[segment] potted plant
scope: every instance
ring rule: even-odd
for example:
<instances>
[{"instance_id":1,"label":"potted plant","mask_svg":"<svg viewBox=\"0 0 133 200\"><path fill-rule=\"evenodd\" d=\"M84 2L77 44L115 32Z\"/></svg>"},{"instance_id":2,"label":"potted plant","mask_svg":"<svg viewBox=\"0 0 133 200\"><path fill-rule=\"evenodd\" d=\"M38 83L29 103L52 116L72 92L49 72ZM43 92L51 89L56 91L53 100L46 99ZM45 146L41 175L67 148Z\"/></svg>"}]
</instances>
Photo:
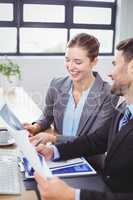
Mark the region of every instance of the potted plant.
<instances>
[{"instance_id":1,"label":"potted plant","mask_svg":"<svg viewBox=\"0 0 133 200\"><path fill-rule=\"evenodd\" d=\"M5 62L0 64L0 68L1 80L1 86L5 89L3 90L7 90L12 89L10 88L17 86L15 85L17 81L21 79L21 71L19 65L15 63L9 59L4 60L7 62Z\"/></svg>"}]
</instances>

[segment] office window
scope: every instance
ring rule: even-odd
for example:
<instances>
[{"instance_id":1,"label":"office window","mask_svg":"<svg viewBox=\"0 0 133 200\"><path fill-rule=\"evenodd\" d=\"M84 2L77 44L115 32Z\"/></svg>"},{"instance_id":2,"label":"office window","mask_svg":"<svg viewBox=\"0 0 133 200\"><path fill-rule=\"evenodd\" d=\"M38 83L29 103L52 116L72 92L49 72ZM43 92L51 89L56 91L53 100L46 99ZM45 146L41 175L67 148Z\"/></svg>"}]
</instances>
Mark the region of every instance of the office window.
<instances>
[{"instance_id":1,"label":"office window","mask_svg":"<svg viewBox=\"0 0 133 200\"><path fill-rule=\"evenodd\" d=\"M64 22L65 20L65 7L62 5L42 5L34 4L36 5L32 4L24 4L23 18L25 22Z\"/></svg>"},{"instance_id":2,"label":"office window","mask_svg":"<svg viewBox=\"0 0 133 200\"><path fill-rule=\"evenodd\" d=\"M74 23L91 24L111 24L111 8L100 8L94 7L96 8L92 7L76 7L75 5L74 10Z\"/></svg>"},{"instance_id":3,"label":"office window","mask_svg":"<svg viewBox=\"0 0 133 200\"><path fill-rule=\"evenodd\" d=\"M23 0L19 1L9 0L0 0L0 39L1 43L0 50L0 55L4 55L5 53L8 55L64 55L66 45L69 40L73 36L78 33L85 32L95 35L99 40L101 44L100 49L100 55L112 55L114 51L115 31L116 5L116 0L50 0Z\"/></svg>"},{"instance_id":4,"label":"office window","mask_svg":"<svg viewBox=\"0 0 133 200\"><path fill-rule=\"evenodd\" d=\"M8 4L10 3L4 4L5 3L0 3L0 21L13 21L13 4Z\"/></svg>"},{"instance_id":5,"label":"office window","mask_svg":"<svg viewBox=\"0 0 133 200\"><path fill-rule=\"evenodd\" d=\"M100 30L84 29L71 29L70 32L70 38L71 38L75 35L79 33L83 32L94 35L99 40L100 44L100 53L107 53L105 52L111 53L113 42L113 31L111 30Z\"/></svg>"},{"instance_id":6,"label":"office window","mask_svg":"<svg viewBox=\"0 0 133 200\"><path fill-rule=\"evenodd\" d=\"M8 52L15 53L16 53L17 41L17 32L16 28L0 28L0 52L5 54L6 53L10 53Z\"/></svg>"},{"instance_id":7,"label":"office window","mask_svg":"<svg viewBox=\"0 0 133 200\"><path fill-rule=\"evenodd\" d=\"M115 0L89 0L91 1L104 2L115 2Z\"/></svg>"},{"instance_id":8,"label":"office window","mask_svg":"<svg viewBox=\"0 0 133 200\"><path fill-rule=\"evenodd\" d=\"M63 41L67 41L67 30L65 29L55 29L47 28L49 29L37 28L21 28L20 31L20 52L23 53L53 53L51 52L61 53L65 51L66 42Z\"/></svg>"}]
</instances>

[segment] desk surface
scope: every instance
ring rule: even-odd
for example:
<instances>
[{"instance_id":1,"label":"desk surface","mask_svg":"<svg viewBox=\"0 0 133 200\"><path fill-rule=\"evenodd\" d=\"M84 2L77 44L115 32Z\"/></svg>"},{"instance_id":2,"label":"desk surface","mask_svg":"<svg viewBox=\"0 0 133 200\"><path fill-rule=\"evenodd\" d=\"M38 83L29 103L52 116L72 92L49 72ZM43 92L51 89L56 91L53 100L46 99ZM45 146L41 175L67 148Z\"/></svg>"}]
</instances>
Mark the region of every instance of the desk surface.
<instances>
[{"instance_id":1,"label":"desk surface","mask_svg":"<svg viewBox=\"0 0 133 200\"><path fill-rule=\"evenodd\" d=\"M25 191L27 192L23 192L21 195L17 196L11 196L9 195L10 196L0 195L0 200L38 200L37 196L35 192L36 191Z\"/></svg>"},{"instance_id":2,"label":"desk surface","mask_svg":"<svg viewBox=\"0 0 133 200\"><path fill-rule=\"evenodd\" d=\"M102 192L109 191L109 189L106 185L102 179L100 175L89 175L87 176L72 177L60 178L64 181L71 186L75 188L82 188L90 190L94 190ZM35 191L36 191L36 184L34 180L24 180L23 182L23 176L19 176L21 177L22 187L22 194L18 196L13 196L7 195L9 196L4 195L0 195L0 200L25 200L29 199L36 200L38 199L37 195ZM11 150L13 149L17 151L15 144L14 146L9 147L7 148L6 146L6 149ZM0 149L1 151L1 147Z\"/></svg>"},{"instance_id":3,"label":"desk surface","mask_svg":"<svg viewBox=\"0 0 133 200\"><path fill-rule=\"evenodd\" d=\"M78 177L68 178L63 178L64 181L71 186L75 188L86 189L91 190L95 190L100 192L109 191L109 189L102 179L100 175L89 175L87 176Z\"/></svg>"},{"instance_id":4,"label":"desk surface","mask_svg":"<svg viewBox=\"0 0 133 200\"><path fill-rule=\"evenodd\" d=\"M13 111L18 117L21 122L31 122L36 120L40 116L42 112L22 88L16 88L15 92L14 94L10 94L7 98L6 96L6 100L10 106L13 110ZM62 178L65 182L72 186L76 188L84 188L92 190L103 191L108 190L107 186L105 184L99 175L93 175L89 176L80 177L68 178ZM36 185L34 181L25 181L25 185L26 184L28 189L32 190L32 191L27 190L26 192L25 188L23 183L23 187L22 194L18 196L13 196L7 195L9 196L4 195L0 195L0 200L25 200L29 199L36 200L38 199L35 192L34 193L33 189L35 189ZM10 147L6 147L6 149L10 149L15 148L12 146ZM2 91L0 88L0 96L2 96Z\"/></svg>"},{"instance_id":5,"label":"desk surface","mask_svg":"<svg viewBox=\"0 0 133 200\"><path fill-rule=\"evenodd\" d=\"M69 185L75 188L79 188L82 189L82 188L90 190L102 192L106 192L110 191L108 187L106 185L102 179L100 175L90 175L86 176L74 177L68 178L70 177L64 178L60 178L64 181ZM34 180L32 181L25 181L26 188L29 190L35 189L36 191L36 184Z\"/></svg>"},{"instance_id":6,"label":"desk surface","mask_svg":"<svg viewBox=\"0 0 133 200\"><path fill-rule=\"evenodd\" d=\"M23 88L19 87L16 87L14 91L5 95L4 96L2 88L0 88L0 98L7 102L9 106L13 111L21 122L32 122L39 118L42 113L40 109L38 107L33 101L31 97L25 92ZM0 200L2 199L3 200L26 200L28 199L37 200L37 197L35 192L33 191L25 191L25 188L23 183L22 185L22 194L18 196L13 196L7 195L9 196L4 195L0 195ZM15 147L16 146L12 146L8 147L2 147L2 149L6 148L7 149L14 149ZM3 123L1 117L0 120L0 127L3 127ZM1 151L1 147L0 149Z\"/></svg>"},{"instance_id":7,"label":"desk surface","mask_svg":"<svg viewBox=\"0 0 133 200\"><path fill-rule=\"evenodd\" d=\"M21 191L21 195L0 195L0 200L25 200L29 199L36 200L38 199L35 191L31 190L32 191L27 191L25 188L24 182L23 181L23 177L20 171L20 177ZM18 150L16 146L17 145L12 145L8 147L0 147L0 151L2 154L2 151L7 150L12 151L13 155L14 153L16 157L18 154Z\"/></svg>"}]
</instances>

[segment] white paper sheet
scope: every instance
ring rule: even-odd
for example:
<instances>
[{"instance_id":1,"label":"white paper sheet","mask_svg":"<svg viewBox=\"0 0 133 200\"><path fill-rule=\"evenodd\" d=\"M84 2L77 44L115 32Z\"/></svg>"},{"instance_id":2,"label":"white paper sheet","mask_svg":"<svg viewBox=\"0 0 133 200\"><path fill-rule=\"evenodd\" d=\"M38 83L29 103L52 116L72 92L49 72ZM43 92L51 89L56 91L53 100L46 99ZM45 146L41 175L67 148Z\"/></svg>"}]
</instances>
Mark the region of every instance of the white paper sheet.
<instances>
[{"instance_id":1,"label":"white paper sheet","mask_svg":"<svg viewBox=\"0 0 133 200\"><path fill-rule=\"evenodd\" d=\"M21 151L22 151L24 155L28 160L30 164L33 168L36 171L40 174L45 178L49 178L52 177L52 174L47 165L44 158L43 163L42 165L41 163L38 156L36 151L34 147L29 141L28 135L28 131L22 128L20 127L22 127L16 116L14 116L13 111L12 113L6 104L6 112L5 114L1 107L0 114L3 119L5 126L10 132L13 138L15 139L16 143ZM8 115L7 117L6 119L6 115ZM16 126L16 131L15 129Z\"/></svg>"},{"instance_id":2,"label":"white paper sheet","mask_svg":"<svg viewBox=\"0 0 133 200\"><path fill-rule=\"evenodd\" d=\"M84 159L82 158L74 158L76 159L71 159L63 161L47 161L47 164L49 167L50 168L64 167L69 165L73 165L81 163L85 162L84 161Z\"/></svg>"}]
</instances>

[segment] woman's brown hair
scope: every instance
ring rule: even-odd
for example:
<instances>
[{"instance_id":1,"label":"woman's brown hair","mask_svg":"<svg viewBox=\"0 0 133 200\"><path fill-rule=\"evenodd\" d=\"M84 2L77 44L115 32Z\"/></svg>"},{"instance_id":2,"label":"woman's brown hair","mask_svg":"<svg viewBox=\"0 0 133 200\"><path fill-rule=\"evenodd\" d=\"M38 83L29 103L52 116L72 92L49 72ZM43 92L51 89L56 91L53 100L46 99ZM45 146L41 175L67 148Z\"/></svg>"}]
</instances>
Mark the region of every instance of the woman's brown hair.
<instances>
[{"instance_id":1,"label":"woman's brown hair","mask_svg":"<svg viewBox=\"0 0 133 200\"><path fill-rule=\"evenodd\" d=\"M67 45L67 48L71 48L76 46L82 48L87 51L87 55L91 60L91 61L95 60L93 59L98 56L99 52L100 43L99 42L97 38L91 35L85 33L81 33L79 34L78 34L69 41Z\"/></svg>"}]
</instances>

